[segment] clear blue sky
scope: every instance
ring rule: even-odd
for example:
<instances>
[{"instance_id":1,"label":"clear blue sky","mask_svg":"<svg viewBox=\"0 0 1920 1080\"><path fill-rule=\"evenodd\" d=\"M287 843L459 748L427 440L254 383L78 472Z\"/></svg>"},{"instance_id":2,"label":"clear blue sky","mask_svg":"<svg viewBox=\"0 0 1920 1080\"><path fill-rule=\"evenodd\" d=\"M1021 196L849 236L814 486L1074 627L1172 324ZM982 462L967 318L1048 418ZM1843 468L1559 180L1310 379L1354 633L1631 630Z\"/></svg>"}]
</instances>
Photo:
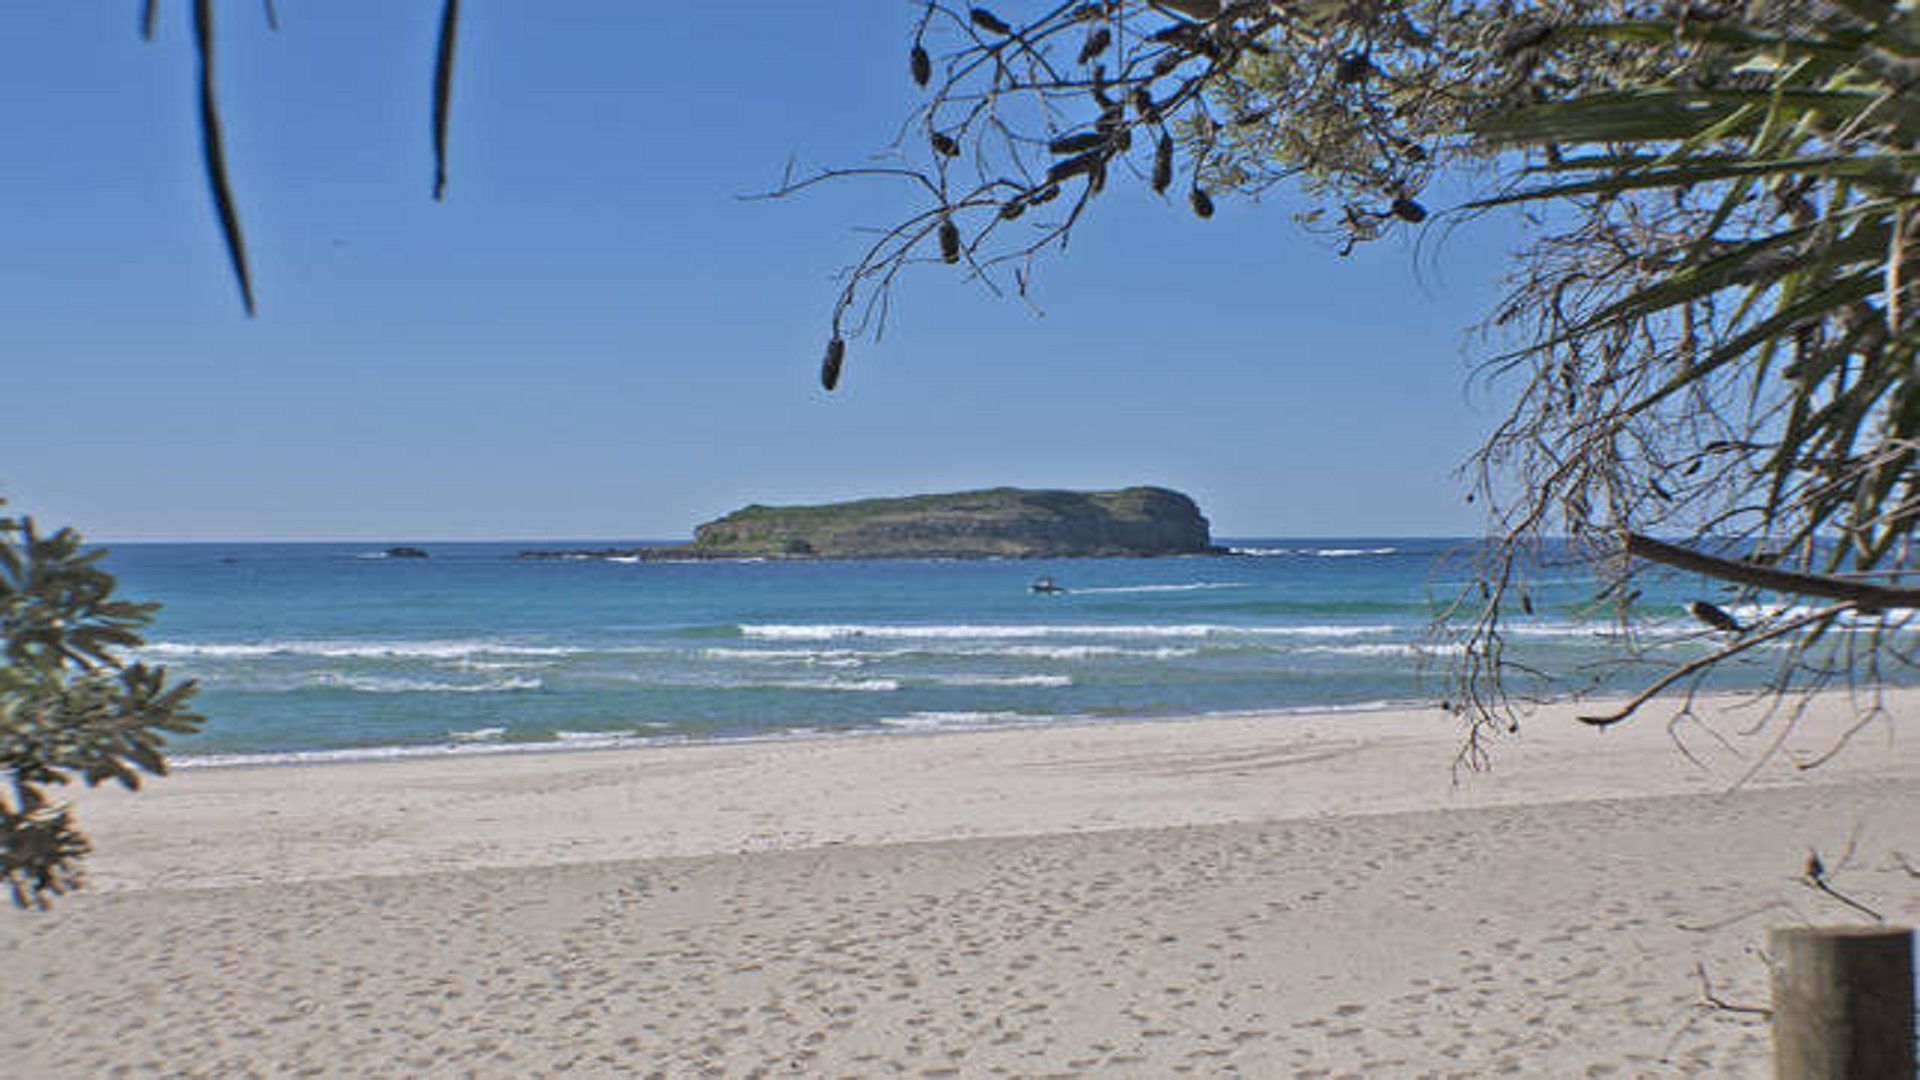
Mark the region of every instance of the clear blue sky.
<instances>
[{"instance_id":1,"label":"clear blue sky","mask_svg":"<svg viewBox=\"0 0 1920 1080\"><path fill-rule=\"evenodd\" d=\"M1077 487L1162 483L1195 495L1222 535L1458 534L1479 525L1452 474L1493 416L1469 390L1464 331L1489 304L1510 234L1479 224L1422 247L1387 241L1344 261L1291 224L1289 198L1224 203L1212 222L1130 189L1113 196L1038 278L1039 316L934 266L907 275L884 343L853 342L841 391L828 396L814 382L835 280L863 243L857 227L889 223L905 192L855 181L784 202L738 200L775 182L791 155L803 165L856 163L885 148L918 93L903 70L911 6L878 0L836 4L469 3L456 73L449 200L430 201L428 95L436 3L280 1L281 31L269 33L254 0L218 4L228 154L253 261L261 315L247 321L226 268L198 160L187 3L163 0L159 40L142 44L129 1L0 6L0 110L10 147L0 178L0 491L19 509L108 538L672 538L735 506L1005 484Z\"/></svg>"}]
</instances>

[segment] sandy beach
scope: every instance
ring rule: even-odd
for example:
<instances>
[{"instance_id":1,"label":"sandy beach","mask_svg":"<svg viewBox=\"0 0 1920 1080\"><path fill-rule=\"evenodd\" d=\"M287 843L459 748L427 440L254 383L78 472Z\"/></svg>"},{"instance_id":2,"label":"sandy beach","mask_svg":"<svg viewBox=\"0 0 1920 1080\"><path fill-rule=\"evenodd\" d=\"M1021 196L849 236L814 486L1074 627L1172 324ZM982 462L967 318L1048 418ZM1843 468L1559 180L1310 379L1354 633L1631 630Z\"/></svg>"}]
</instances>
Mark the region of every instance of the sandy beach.
<instances>
[{"instance_id":1,"label":"sandy beach","mask_svg":"<svg viewBox=\"0 0 1920 1080\"><path fill-rule=\"evenodd\" d=\"M1667 708L1602 733L1550 708L1497 747L1493 772L1455 776L1459 731L1438 711L1220 717L1149 723L181 771L138 794L85 792L76 801L97 846L89 889L44 914L0 914L0 950L11 1006L0 1013L0 1058L19 1076L948 1076L1551 1077L1767 1075L1766 1029L1749 1016L1700 1008L1701 969L1724 1000L1765 1004L1765 927L1860 918L1795 880L1811 848L1835 866L1835 886L1896 922L1920 921L1920 886L1900 861L1920 856L1920 695L1900 692L1840 756L1811 771L1795 767L1839 740L1853 717L1845 698L1820 700L1765 760L1785 722L1729 698L1670 728Z\"/></svg>"}]
</instances>

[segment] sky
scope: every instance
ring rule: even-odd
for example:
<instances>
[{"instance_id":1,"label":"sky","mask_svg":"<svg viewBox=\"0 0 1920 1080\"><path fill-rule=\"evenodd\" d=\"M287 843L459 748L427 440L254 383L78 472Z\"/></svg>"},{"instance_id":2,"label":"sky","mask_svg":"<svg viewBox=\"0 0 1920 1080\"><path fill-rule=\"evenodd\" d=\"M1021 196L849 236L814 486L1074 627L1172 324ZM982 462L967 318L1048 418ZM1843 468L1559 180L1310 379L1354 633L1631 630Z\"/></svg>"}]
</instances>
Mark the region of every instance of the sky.
<instances>
[{"instance_id":1,"label":"sky","mask_svg":"<svg viewBox=\"0 0 1920 1080\"><path fill-rule=\"evenodd\" d=\"M94 539L673 539L736 507L994 486L1105 488L1152 482L1192 494L1222 537L1464 535L1481 524L1455 471L1498 416L1487 390L1470 386L1470 328L1495 298L1512 225L1494 220L1372 244L1345 260L1292 222L1297 195L1224 201L1209 222L1130 185L1114 185L1065 251L1041 262L1030 309L934 263L902 277L883 341L853 340L837 394L816 383L837 281L867 238L915 206L900 187L848 179L787 200L749 200L795 166L862 165L885 153L919 97L905 69L914 8L896 0L671 5L630 3L465 4L453 95L448 199L431 201L429 89L438 4L280 0L275 33L252 0L218 3L218 75L230 165L260 306L248 320L228 271L199 161L188 3L163 0L157 41L139 40L135 0L117 3L0 4L0 125L12 146L0 175L0 491L12 510L79 527Z\"/></svg>"}]
</instances>

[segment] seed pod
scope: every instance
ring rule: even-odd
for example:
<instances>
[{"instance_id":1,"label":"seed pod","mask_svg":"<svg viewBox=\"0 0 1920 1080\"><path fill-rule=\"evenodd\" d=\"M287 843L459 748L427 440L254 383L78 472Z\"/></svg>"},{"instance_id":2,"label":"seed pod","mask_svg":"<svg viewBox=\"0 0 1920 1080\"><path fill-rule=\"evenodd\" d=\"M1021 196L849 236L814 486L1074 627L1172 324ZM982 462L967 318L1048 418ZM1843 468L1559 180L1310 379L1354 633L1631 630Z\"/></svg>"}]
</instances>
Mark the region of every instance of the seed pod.
<instances>
[{"instance_id":1,"label":"seed pod","mask_svg":"<svg viewBox=\"0 0 1920 1080\"><path fill-rule=\"evenodd\" d=\"M1068 155L1081 154L1102 147L1107 141L1107 136L1097 132L1084 132L1063 136L1052 140L1048 145L1049 152L1056 155Z\"/></svg>"},{"instance_id":2,"label":"seed pod","mask_svg":"<svg viewBox=\"0 0 1920 1080\"><path fill-rule=\"evenodd\" d=\"M947 157L958 157L961 151L960 147L956 140L944 133L937 131L930 133L929 140L933 150L938 154Z\"/></svg>"},{"instance_id":3,"label":"seed pod","mask_svg":"<svg viewBox=\"0 0 1920 1080\"><path fill-rule=\"evenodd\" d=\"M1102 54L1111 43L1112 36L1109 30L1103 27L1092 32L1085 41L1078 55L1078 62L1081 66L1087 64Z\"/></svg>"},{"instance_id":4,"label":"seed pod","mask_svg":"<svg viewBox=\"0 0 1920 1080\"><path fill-rule=\"evenodd\" d=\"M923 87L927 85L931 76L931 65L930 58L926 50L917 42L913 47L910 54L910 71L913 81L918 85Z\"/></svg>"},{"instance_id":5,"label":"seed pod","mask_svg":"<svg viewBox=\"0 0 1920 1080\"><path fill-rule=\"evenodd\" d=\"M1423 206L1410 198L1400 197L1394 200L1391 206L1391 210L1394 216L1409 223L1421 223L1427 216L1427 212Z\"/></svg>"},{"instance_id":6,"label":"seed pod","mask_svg":"<svg viewBox=\"0 0 1920 1080\"><path fill-rule=\"evenodd\" d=\"M1096 195L1103 190L1107 175L1107 161L1103 156L1096 164L1095 168L1087 174L1088 192Z\"/></svg>"},{"instance_id":7,"label":"seed pod","mask_svg":"<svg viewBox=\"0 0 1920 1080\"><path fill-rule=\"evenodd\" d=\"M1091 151L1056 163L1048 170L1048 181L1057 182L1079 175L1091 173L1101 168L1103 164L1103 154L1099 151Z\"/></svg>"},{"instance_id":8,"label":"seed pod","mask_svg":"<svg viewBox=\"0 0 1920 1080\"><path fill-rule=\"evenodd\" d=\"M824 389L831 391L835 389L839 380L845 352L844 340L835 334L828 343L820 371L820 380Z\"/></svg>"},{"instance_id":9,"label":"seed pod","mask_svg":"<svg viewBox=\"0 0 1920 1080\"><path fill-rule=\"evenodd\" d=\"M1163 133L1156 146L1151 183L1152 189L1157 193L1164 193L1170 185L1173 175L1174 143L1170 136Z\"/></svg>"},{"instance_id":10,"label":"seed pod","mask_svg":"<svg viewBox=\"0 0 1920 1080\"><path fill-rule=\"evenodd\" d=\"M1196 186L1190 192L1190 204L1193 211L1197 216L1203 219L1210 218L1214 212L1214 205L1210 196L1203 188Z\"/></svg>"},{"instance_id":11,"label":"seed pod","mask_svg":"<svg viewBox=\"0 0 1920 1080\"><path fill-rule=\"evenodd\" d=\"M1019 218L1025 211L1027 204L1022 198L1017 197L1007 201L1000 206L998 213L1001 219L1010 221Z\"/></svg>"},{"instance_id":12,"label":"seed pod","mask_svg":"<svg viewBox=\"0 0 1920 1080\"><path fill-rule=\"evenodd\" d=\"M1031 194L1026 200L1028 206L1037 206L1042 205L1058 197L1060 190L1058 184L1050 183Z\"/></svg>"},{"instance_id":13,"label":"seed pod","mask_svg":"<svg viewBox=\"0 0 1920 1080\"><path fill-rule=\"evenodd\" d=\"M1158 107L1153 100L1150 92L1145 86L1137 86L1132 93L1132 104L1138 117L1145 123L1157 123L1160 118L1160 113Z\"/></svg>"},{"instance_id":14,"label":"seed pod","mask_svg":"<svg viewBox=\"0 0 1920 1080\"><path fill-rule=\"evenodd\" d=\"M1339 60L1335 69L1335 78L1339 83L1350 84L1363 81L1370 75L1373 69L1369 58L1363 53L1348 53Z\"/></svg>"},{"instance_id":15,"label":"seed pod","mask_svg":"<svg viewBox=\"0 0 1920 1080\"><path fill-rule=\"evenodd\" d=\"M961 253L961 237L959 229L949 217L942 220L939 227L938 236L942 261L949 264L958 263Z\"/></svg>"},{"instance_id":16,"label":"seed pod","mask_svg":"<svg viewBox=\"0 0 1920 1080\"><path fill-rule=\"evenodd\" d=\"M1010 35L1012 31L1010 26L991 12L981 7L975 7L970 10L969 16L972 23L981 29L997 35Z\"/></svg>"},{"instance_id":17,"label":"seed pod","mask_svg":"<svg viewBox=\"0 0 1920 1080\"><path fill-rule=\"evenodd\" d=\"M1712 603L1701 600L1692 600L1685 605L1690 614L1713 629L1735 633L1745 632L1736 618Z\"/></svg>"}]
</instances>

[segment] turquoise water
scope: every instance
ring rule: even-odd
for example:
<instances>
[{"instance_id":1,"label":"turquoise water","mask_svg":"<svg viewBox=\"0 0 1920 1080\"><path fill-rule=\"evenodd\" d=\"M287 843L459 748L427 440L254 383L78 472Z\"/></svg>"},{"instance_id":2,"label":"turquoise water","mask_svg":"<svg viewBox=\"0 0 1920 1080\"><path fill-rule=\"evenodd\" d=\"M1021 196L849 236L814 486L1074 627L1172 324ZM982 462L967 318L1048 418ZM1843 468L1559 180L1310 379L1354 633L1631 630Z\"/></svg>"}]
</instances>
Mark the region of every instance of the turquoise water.
<instances>
[{"instance_id":1,"label":"turquoise water","mask_svg":"<svg viewBox=\"0 0 1920 1080\"><path fill-rule=\"evenodd\" d=\"M531 561L513 557L525 544L428 544L429 560L383 558L370 544L141 544L116 547L108 563L131 595L165 603L141 656L201 682L206 730L173 745L186 758L473 751L529 744L607 745L644 740L732 738L859 731L911 731L1264 710L1289 711L1436 701L1450 656L1426 635L1434 614L1465 582L1465 540L1233 540L1241 555L1137 560L642 563L599 560ZM1619 652L1610 622L1581 613L1592 589L1578 573L1550 570L1513 639L1533 662L1570 671ZM1648 600L1673 636L1696 635L1675 597ZM1034 595L1028 585L1046 575L1068 589L1063 595Z\"/></svg>"}]
</instances>

